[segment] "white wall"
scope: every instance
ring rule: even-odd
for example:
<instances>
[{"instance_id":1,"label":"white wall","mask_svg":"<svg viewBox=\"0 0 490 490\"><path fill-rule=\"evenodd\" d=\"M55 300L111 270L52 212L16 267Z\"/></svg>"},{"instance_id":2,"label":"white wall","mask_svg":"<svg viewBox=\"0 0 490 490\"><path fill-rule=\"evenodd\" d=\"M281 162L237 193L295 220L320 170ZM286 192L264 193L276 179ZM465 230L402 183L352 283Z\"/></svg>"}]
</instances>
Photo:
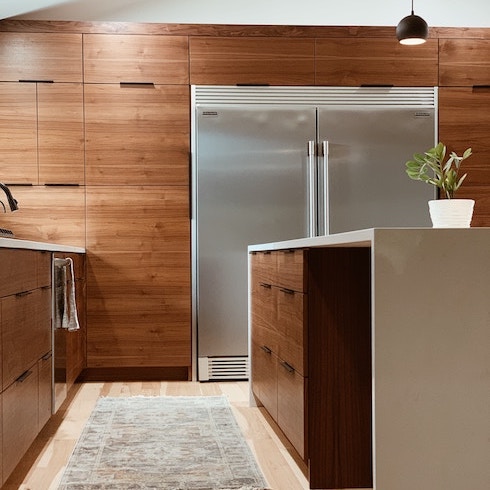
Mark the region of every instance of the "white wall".
<instances>
[{"instance_id":1,"label":"white wall","mask_svg":"<svg viewBox=\"0 0 490 490\"><path fill-rule=\"evenodd\" d=\"M314 25L362 25L395 26L402 17L410 14L411 0L64 0L18 0L13 1L0 0L0 18L23 14L23 19L54 20L143 22L174 23ZM490 27L490 0L414 0L415 13L421 16L432 26L478 27Z\"/></svg>"}]
</instances>

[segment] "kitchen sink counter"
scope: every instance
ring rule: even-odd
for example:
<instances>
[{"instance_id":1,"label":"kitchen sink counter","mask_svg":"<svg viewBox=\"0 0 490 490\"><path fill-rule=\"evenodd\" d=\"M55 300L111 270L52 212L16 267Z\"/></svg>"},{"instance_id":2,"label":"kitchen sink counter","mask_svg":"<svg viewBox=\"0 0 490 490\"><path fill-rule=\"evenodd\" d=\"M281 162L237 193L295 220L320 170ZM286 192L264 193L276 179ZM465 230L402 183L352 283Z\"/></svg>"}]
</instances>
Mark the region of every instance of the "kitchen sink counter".
<instances>
[{"instance_id":1,"label":"kitchen sink counter","mask_svg":"<svg viewBox=\"0 0 490 490\"><path fill-rule=\"evenodd\" d=\"M255 252L307 248L305 265L310 289L316 291L317 304L322 306L324 314L309 321L312 332L333 329L333 338L349 339L344 332L349 332L351 312L359 310L369 295L370 306L362 317L362 325L370 330L371 361L365 369L372 368L372 452L365 457L372 457L373 485L376 490L450 489L490 489L490 426L489 422L490 392L490 228L447 229L417 228L376 228L333 235L248 246L249 258ZM326 355L311 341L308 352L310 366L323 364ZM319 384L312 400L322 391L322 376L310 370L309 387L316 379ZM309 420L311 426L320 427L323 422ZM354 258L360 255L363 261L357 267ZM318 263L329 263L329 268L319 269ZM368 285L363 291L356 287L360 282ZM329 399L327 390L325 406L336 402ZM364 247L368 252L363 254L359 247Z\"/></svg>"},{"instance_id":2,"label":"kitchen sink counter","mask_svg":"<svg viewBox=\"0 0 490 490\"><path fill-rule=\"evenodd\" d=\"M18 239L12 238L8 238L0 237L0 248L21 249L25 249L45 251L62 252L81 253L85 253L85 249L80 247L50 243Z\"/></svg>"}]
</instances>

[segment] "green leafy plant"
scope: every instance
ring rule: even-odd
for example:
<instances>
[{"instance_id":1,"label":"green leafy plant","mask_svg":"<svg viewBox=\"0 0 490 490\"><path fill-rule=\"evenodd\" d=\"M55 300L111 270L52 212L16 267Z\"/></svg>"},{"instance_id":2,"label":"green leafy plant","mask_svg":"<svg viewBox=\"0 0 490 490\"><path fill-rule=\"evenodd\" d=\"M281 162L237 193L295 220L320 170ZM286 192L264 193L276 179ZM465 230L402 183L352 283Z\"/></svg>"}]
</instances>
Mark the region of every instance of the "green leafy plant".
<instances>
[{"instance_id":1,"label":"green leafy plant","mask_svg":"<svg viewBox=\"0 0 490 490\"><path fill-rule=\"evenodd\" d=\"M446 147L443 143L439 142L435 147L428 150L423 154L417 153L413 155L413 159L406 162L406 172L411 179L415 180L419 180L437 187L443 192L448 199L453 198L454 194L461 186L467 175L466 173L459 178L459 174L461 163L473 153L471 148L466 149L462 156L458 156L455 152L451 152L447 160L444 162L446 155Z\"/></svg>"}]
</instances>

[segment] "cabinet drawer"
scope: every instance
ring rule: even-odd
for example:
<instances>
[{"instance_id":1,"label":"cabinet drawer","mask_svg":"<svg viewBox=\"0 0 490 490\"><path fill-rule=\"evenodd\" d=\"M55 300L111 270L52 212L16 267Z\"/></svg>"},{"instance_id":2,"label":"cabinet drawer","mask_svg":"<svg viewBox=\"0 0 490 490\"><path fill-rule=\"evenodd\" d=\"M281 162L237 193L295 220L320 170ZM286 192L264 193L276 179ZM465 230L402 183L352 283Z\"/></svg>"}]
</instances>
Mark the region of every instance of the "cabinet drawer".
<instances>
[{"instance_id":1,"label":"cabinet drawer","mask_svg":"<svg viewBox=\"0 0 490 490\"><path fill-rule=\"evenodd\" d=\"M278 332L278 356L303 375L307 376L307 358L305 346L306 342L307 308L307 295L283 288L278 288L277 293L277 324Z\"/></svg>"},{"instance_id":2,"label":"cabinet drawer","mask_svg":"<svg viewBox=\"0 0 490 490\"><path fill-rule=\"evenodd\" d=\"M276 265L276 279L275 284L279 286L301 292L305 292L307 287L307 276L305 272L306 268L306 251L301 249L295 249L293 250L282 250L277 252Z\"/></svg>"},{"instance_id":3,"label":"cabinet drawer","mask_svg":"<svg viewBox=\"0 0 490 490\"><path fill-rule=\"evenodd\" d=\"M38 379L37 362L32 367L22 375L20 379L12 384L7 390L3 392L3 421L2 425L3 439L3 475L5 480L8 477L38 434Z\"/></svg>"},{"instance_id":4,"label":"cabinet drawer","mask_svg":"<svg viewBox=\"0 0 490 490\"><path fill-rule=\"evenodd\" d=\"M276 326L276 305L277 289L272 286L262 283L256 284L252 291L252 306L251 310L252 320L252 337L253 341L270 349L277 354L278 350L278 332Z\"/></svg>"},{"instance_id":5,"label":"cabinet drawer","mask_svg":"<svg viewBox=\"0 0 490 490\"><path fill-rule=\"evenodd\" d=\"M267 251L251 252L251 278L252 284L254 284L262 282L270 284L275 284L276 280L277 257L277 253Z\"/></svg>"},{"instance_id":6,"label":"cabinet drawer","mask_svg":"<svg viewBox=\"0 0 490 490\"><path fill-rule=\"evenodd\" d=\"M39 416L38 421L38 432L42 429L51 416L52 412L52 366L53 358L51 352L49 352L38 361L39 384L38 409Z\"/></svg>"},{"instance_id":7,"label":"cabinet drawer","mask_svg":"<svg viewBox=\"0 0 490 490\"><path fill-rule=\"evenodd\" d=\"M1 300L2 314L2 339L3 387L5 388L34 363L44 355L51 350L51 288L38 289L25 294L6 297Z\"/></svg>"},{"instance_id":8,"label":"cabinet drawer","mask_svg":"<svg viewBox=\"0 0 490 490\"><path fill-rule=\"evenodd\" d=\"M278 415L277 422L283 432L301 457L305 460L307 459L305 439L305 428L306 424L305 415L306 408L305 403L306 384L307 380L297 372L284 365L280 359L277 371L277 396L278 404L277 411Z\"/></svg>"},{"instance_id":9,"label":"cabinet drawer","mask_svg":"<svg viewBox=\"0 0 490 490\"><path fill-rule=\"evenodd\" d=\"M39 252L30 250L24 250L0 249L0 270L2 274L2 279L0 282L0 297L6 296L34 289L37 287L37 262Z\"/></svg>"},{"instance_id":10,"label":"cabinet drawer","mask_svg":"<svg viewBox=\"0 0 490 490\"><path fill-rule=\"evenodd\" d=\"M273 419L277 421L278 398L277 393L277 379L278 359L273 353L265 350L259 345L252 341L252 390L254 394L266 409Z\"/></svg>"},{"instance_id":11,"label":"cabinet drawer","mask_svg":"<svg viewBox=\"0 0 490 490\"><path fill-rule=\"evenodd\" d=\"M51 271L52 263L52 254L49 252L38 252L37 261L37 287L50 287L52 282L52 269Z\"/></svg>"}]
</instances>

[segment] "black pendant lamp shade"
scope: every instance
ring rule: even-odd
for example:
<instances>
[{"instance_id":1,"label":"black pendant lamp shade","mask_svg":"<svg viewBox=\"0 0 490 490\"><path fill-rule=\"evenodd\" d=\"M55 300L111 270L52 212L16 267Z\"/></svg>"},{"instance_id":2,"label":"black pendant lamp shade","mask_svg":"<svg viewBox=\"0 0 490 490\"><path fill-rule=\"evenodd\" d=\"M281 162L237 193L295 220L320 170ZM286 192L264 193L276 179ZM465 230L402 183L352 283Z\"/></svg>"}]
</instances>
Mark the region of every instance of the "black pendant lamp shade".
<instances>
[{"instance_id":1,"label":"black pendant lamp shade","mask_svg":"<svg viewBox=\"0 0 490 490\"><path fill-rule=\"evenodd\" d=\"M412 1L412 6L411 15L404 17L399 23L396 28L396 36L401 44L412 45L422 44L426 41L429 35L429 30L428 25L425 20L420 17L421 16L414 15L413 4L413 0Z\"/></svg>"}]
</instances>

